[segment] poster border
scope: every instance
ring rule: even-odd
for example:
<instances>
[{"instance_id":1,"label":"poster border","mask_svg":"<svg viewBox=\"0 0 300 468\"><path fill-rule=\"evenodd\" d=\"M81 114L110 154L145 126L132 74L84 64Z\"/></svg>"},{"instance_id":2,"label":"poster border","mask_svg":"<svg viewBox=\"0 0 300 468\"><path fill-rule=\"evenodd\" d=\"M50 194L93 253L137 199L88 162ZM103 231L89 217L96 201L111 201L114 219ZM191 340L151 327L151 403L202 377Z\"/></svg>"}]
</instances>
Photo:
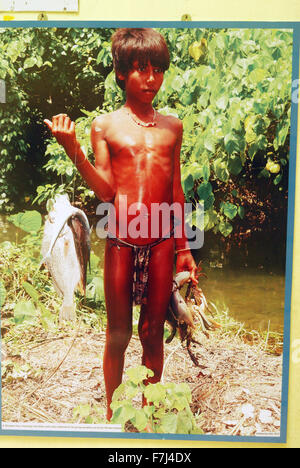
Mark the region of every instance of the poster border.
<instances>
[{"instance_id":1,"label":"poster border","mask_svg":"<svg viewBox=\"0 0 300 468\"><path fill-rule=\"evenodd\" d=\"M290 162L289 160L288 204L286 251L285 292L283 346L282 381L281 416L280 436L233 436L205 434L201 435L175 434L142 434L118 432L89 432L71 431L63 432L30 430L22 431L2 429L2 397L1 378L0 382L0 436L14 436L61 437L73 437L105 439L169 440L225 442L287 443L288 403L290 356L290 337L293 261L295 214L296 172L298 115L298 102L291 101ZM291 97L293 92L293 83L299 83L300 21L294 21L166 21L125 21L119 20L113 21L55 20L47 21L22 20L9 22L0 20L0 28L51 28L55 27L64 28L109 28L132 27L173 28L198 28L277 29L289 29L293 31L292 78Z\"/></svg>"}]
</instances>

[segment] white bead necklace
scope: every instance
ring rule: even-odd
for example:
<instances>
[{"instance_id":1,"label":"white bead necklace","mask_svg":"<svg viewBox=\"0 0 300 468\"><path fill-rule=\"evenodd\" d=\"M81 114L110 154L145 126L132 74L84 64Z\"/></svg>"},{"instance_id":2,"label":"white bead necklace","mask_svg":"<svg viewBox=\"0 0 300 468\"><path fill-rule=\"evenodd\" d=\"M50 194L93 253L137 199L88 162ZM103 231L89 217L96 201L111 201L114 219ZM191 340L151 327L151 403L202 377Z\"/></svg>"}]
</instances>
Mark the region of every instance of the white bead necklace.
<instances>
[{"instance_id":1,"label":"white bead necklace","mask_svg":"<svg viewBox=\"0 0 300 468\"><path fill-rule=\"evenodd\" d=\"M144 122L138 119L138 121L131 112L127 111L127 110L124 106L123 108L124 110L135 123L140 126L145 127L152 127L156 126L156 111L157 110L153 109L153 118L151 122Z\"/></svg>"}]
</instances>

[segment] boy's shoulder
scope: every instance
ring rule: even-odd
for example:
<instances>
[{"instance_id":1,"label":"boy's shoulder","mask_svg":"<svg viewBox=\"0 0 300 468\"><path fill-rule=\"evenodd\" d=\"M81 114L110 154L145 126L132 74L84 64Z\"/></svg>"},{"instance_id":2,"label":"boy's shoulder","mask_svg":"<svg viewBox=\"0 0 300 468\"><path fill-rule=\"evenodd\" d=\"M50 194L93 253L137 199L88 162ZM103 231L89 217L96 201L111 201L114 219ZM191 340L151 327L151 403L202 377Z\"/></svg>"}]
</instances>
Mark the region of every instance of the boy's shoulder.
<instances>
[{"instance_id":1,"label":"boy's shoulder","mask_svg":"<svg viewBox=\"0 0 300 468\"><path fill-rule=\"evenodd\" d=\"M96 116L92 122L91 128L92 132L96 131L97 132L102 131L102 132L110 127L112 123L116 120L120 111L118 110L112 112L103 114Z\"/></svg>"},{"instance_id":2,"label":"boy's shoulder","mask_svg":"<svg viewBox=\"0 0 300 468\"><path fill-rule=\"evenodd\" d=\"M108 123L112 120L119 114L120 110L116 110L108 113L104 113L97 116L95 118L92 123L92 125L96 125L97 123L101 123L103 124Z\"/></svg>"},{"instance_id":3,"label":"boy's shoulder","mask_svg":"<svg viewBox=\"0 0 300 468\"><path fill-rule=\"evenodd\" d=\"M178 118L172 115L165 115L158 112L157 113L159 117L160 121L166 124L171 127L178 132L179 131L181 131L183 127L182 121Z\"/></svg>"}]
</instances>

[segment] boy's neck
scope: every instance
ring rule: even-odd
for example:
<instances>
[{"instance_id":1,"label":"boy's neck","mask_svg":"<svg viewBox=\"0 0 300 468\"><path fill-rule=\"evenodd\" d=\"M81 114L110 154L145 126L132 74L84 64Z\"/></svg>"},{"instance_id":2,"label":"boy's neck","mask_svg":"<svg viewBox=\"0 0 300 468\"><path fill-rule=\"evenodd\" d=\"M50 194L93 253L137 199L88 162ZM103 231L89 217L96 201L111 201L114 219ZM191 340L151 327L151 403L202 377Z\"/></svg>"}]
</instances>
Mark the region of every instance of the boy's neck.
<instances>
[{"instance_id":1,"label":"boy's neck","mask_svg":"<svg viewBox=\"0 0 300 468\"><path fill-rule=\"evenodd\" d=\"M131 100L127 97L124 107L126 108L132 113L142 120L146 119L144 120L150 119L153 115L154 110L152 106L152 103L145 103L134 100L134 101Z\"/></svg>"}]
</instances>

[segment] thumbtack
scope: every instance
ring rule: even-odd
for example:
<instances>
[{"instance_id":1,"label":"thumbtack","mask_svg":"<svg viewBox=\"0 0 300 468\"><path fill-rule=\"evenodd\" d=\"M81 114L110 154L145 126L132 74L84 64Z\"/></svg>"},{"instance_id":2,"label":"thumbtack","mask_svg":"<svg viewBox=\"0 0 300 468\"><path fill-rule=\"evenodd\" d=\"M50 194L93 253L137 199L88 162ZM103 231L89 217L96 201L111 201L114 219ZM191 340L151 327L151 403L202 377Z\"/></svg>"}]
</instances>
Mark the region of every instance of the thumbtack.
<instances>
[{"instance_id":1,"label":"thumbtack","mask_svg":"<svg viewBox=\"0 0 300 468\"><path fill-rule=\"evenodd\" d=\"M192 21L191 15L187 14L183 14L181 18L181 21Z\"/></svg>"},{"instance_id":2,"label":"thumbtack","mask_svg":"<svg viewBox=\"0 0 300 468\"><path fill-rule=\"evenodd\" d=\"M38 21L43 21L48 20L48 17L46 13L42 12L38 15Z\"/></svg>"}]
</instances>

